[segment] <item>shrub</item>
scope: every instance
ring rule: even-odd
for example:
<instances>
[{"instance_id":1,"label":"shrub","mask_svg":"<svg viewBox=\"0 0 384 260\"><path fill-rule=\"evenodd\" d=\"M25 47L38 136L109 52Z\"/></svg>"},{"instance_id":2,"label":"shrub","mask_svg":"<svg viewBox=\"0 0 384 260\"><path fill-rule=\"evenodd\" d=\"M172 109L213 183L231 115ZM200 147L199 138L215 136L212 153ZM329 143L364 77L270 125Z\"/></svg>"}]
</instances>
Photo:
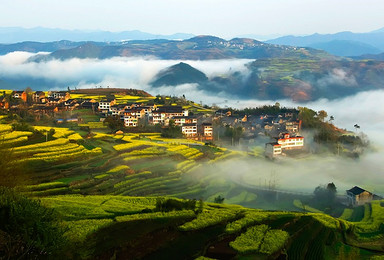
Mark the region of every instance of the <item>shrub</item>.
<instances>
[{"instance_id":1,"label":"shrub","mask_svg":"<svg viewBox=\"0 0 384 260\"><path fill-rule=\"evenodd\" d=\"M185 210L183 209L190 210L195 210L196 204L196 200L185 200L185 201L174 199L168 199L158 198L156 202L156 210L159 211L166 212L174 210Z\"/></svg>"},{"instance_id":2,"label":"shrub","mask_svg":"<svg viewBox=\"0 0 384 260\"><path fill-rule=\"evenodd\" d=\"M54 213L52 209L48 209L42 206L39 201L29 199L7 188L0 188L0 255L5 257L5 259L15 259L24 258L31 259L51 256L56 253L64 243L63 231L56 222Z\"/></svg>"}]
</instances>

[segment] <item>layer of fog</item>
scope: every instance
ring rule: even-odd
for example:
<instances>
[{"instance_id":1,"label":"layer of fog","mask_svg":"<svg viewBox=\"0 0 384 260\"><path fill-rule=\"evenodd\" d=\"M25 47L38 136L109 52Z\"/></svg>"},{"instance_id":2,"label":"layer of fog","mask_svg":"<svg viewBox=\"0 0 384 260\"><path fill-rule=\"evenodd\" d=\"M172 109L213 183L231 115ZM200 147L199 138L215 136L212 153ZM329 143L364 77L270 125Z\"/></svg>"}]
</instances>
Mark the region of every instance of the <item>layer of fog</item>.
<instances>
[{"instance_id":1,"label":"layer of fog","mask_svg":"<svg viewBox=\"0 0 384 260\"><path fill-rule=\"evenodd\" d=\"M65 60L53 60L37 63L27 61L37 53L19 52L12 52L0 57L0 79L8 78L9 79L20 77L30 77L34 79L41 79L53 82L49 89L64 89L68 86L75 88L80 88L100 86L106 87L107 86L121 88L138 88L158 92L162 89L152 89L148 86L158 72L168 67L178 63L182 60L161 60L150 57L134 57L130 58L122 57L117 57L109 59L80 59L76 58ZM206 61L186 60L182 61L189 64L195 68L204 72L209 78L215 76L224 75L236 71L246 74L248 73L245 65L251 61L246 59L230 59L228 60L210 60Z\"/></svg>"},{"instance_id":2,"label":"layer of fog","mask_svg":"<svg viewBox=\"0 0 384 260\"><path fill-rule=\"evenodd\" d=\"M374 150L367 152L357 160L348 159L331 155L313 156L305 159L297 160L286 159L276 163L258 159L249 159L242 161L227 161L217 166L227 175L229 180L250 185L257 185L270 179L273 172L279 188L306 191L312 191L317 185L334 182L341 192L356 185L380 194L384 195L384 167L382 163L384 140L381 136L384 131L384 111L382 103L384 99L384 91L374 91L361 93L347 98L329 101L325 99L303 104L295 103L289 100L271 100L267 101L253 100L239 100L224 93L212 94L199 89L196 84L186 84L175 87L152 88L149 84L156 74L160 71L179 62L175 60L158 60L151 58L114 58L105 60L89 59L72 59L64 61L54 60L40 63L28 62L29 58L36 54L21 52L15 52L0 57L0 79L13 79L22 78L40 80L50 83L49 89L64 89L68 86L72 88L94 88L95 86L143 89L154 95L158 94L173 95L179 96L184 95L189 99L198 102L238 108L251 107L278 102L283 106L289 107L306 106L318 111L323 109L335 118L333 123L338 126L349 130L354 131L353 124L361 125L360 131L368 135ZM219 61L183 61L202 71L211 77L237 71L246 76L248 72L245 65L251 60L221 60ZM355 81L340 71L336 71L339 77L353 85Z\"/></svg>"},{"instance_id":3,"label":"layer of fog","mask_svg":"<svg viewBox=\"0 0 384 260\"><path fill-rule=\"evenodd\" d=\"M273 104L278 101L281 106L290 107L306 106L316 111L325 110L328 114L328 120L331 115L336 119L332 123L341 128L354 132L358 135L362 133L366 134L370 140L371 148L366 150L358 160L341 157L331 154L313 155L303 159L290 159L286 158L277 162L271 162L264 160L240 160L224 162L217 166L232 180L243 185L263 186L270 181L276 181L278 189L295 191L312 192L316 186L334 182L338 189L340 194L344 194L346 189L350 189L354 186L359 186L384 197L384 166L383 162L384 154L384 111L383 107L384 91L368 91L350 97L331 101L324 99L314 102L300 104L287 100L260 101L254 100L242 101L240 104L236 102L227 105L241 108L258 106L264 104ZM356 131L353 126L357 123L361 128Z\"/></svg>"}]
</instances>

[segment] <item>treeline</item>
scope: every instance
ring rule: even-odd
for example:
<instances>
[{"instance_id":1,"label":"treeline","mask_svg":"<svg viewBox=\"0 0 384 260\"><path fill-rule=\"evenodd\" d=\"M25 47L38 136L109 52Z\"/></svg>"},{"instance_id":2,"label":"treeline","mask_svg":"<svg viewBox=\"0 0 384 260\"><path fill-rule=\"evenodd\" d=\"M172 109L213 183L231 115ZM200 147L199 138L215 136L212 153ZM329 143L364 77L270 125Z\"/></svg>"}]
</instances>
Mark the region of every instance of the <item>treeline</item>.
<instances>
[{"instance_id":1,"label":"treeline","mask_svg":"<svg viewBox=\"0 0 384 260\"><path fill-rule=\"evenodd\" d=\"M363 148L368 146L369 142L365 135L361 133L357 135L350 134L346 135L346 131L338 128L333 125L334 118L332 115L328 117L327 111L322 110L317 112L313 110L306 107L299 107L299 112L298 117L302 122L302 129L315 131L314 138L314 142L328 146L329 149L335 153L347 155L347 156L357 158L363 152ZM357 128L361 128L357 124L353 127Z\"/></svg>"},{"instance_id":2,"label":"treeline","mask_svg":"<svg viewBox=\"0 0 384 260\"><path fill-rule=\"evenodd\" d=\"M279 103L277 103L273 105L266 105L258 107L250 108L238 109L234 109L230 108L229 111L231 111L232 115L236 116L255 115L276 115L284 113L289 113L298 114L299 112L300 111L295 108L293 108L281 107Z\"/></svg>"}]
</instances>

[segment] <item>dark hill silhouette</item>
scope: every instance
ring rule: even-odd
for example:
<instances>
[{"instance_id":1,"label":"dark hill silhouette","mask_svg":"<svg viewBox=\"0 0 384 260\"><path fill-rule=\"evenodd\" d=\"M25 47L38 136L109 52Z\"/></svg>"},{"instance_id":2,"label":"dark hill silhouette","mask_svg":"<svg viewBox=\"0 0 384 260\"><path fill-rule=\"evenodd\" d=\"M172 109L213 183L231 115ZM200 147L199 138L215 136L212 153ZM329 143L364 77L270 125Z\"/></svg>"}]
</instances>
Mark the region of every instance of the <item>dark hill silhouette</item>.
<instances>
[{"instance_id":1,"label":"dark hill silhouette","mask_svg":"<svg viewBox=\"0 0 384 260\"><path fill-rule=\"evenodd\" d=\"M155 79L152 83L152 86L158 87L163 85L170 86L174 86L183 84L188 83L205 83L208 79L205 74L189 65L185 63L181 62L180 63L167 68L161 71L156 75Z\"/></svg>"}]
</instances>

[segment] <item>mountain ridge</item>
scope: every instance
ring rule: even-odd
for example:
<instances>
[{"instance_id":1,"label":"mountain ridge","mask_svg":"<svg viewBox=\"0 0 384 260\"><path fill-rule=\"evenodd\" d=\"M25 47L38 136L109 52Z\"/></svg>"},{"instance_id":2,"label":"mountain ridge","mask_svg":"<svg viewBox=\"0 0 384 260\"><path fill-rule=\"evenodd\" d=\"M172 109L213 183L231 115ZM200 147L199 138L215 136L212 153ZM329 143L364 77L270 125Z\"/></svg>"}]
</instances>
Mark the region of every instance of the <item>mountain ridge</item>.
<instances>
[{"instance_id":1,"label":"mountain ridge","mask_svg":"<svg viewBox=\"0 0 384 260\"><path fill-rule=\"evenodd\" d=\"M99 30L73 30L54 28L35 27L33 28L9 27L0 27L0 43L11 43L27 41L39 41L46 42L66 40L73 41L99 41L103 42L131 40L167 39L177 40L190 38L194 36L193 34L183 33L178 33L167 35L155 34L134 30L114 32Z\"/></svg>"},{"instance_id":2,"label":"mountain ridge","mask_svg":"<svg viewBox=\"0 0 384 260\"><path fill-rule=\"evenodd\" d=\"M219 37L203 35L181 41L167 40L133 41L129 41L121 43L101 43L89 42L70 48L57 50L48 55L41 55L31 60L37 62L53 59L57 59L64 60L70 58L97 58L102 59L116 57L152 56L162 59L189 60L205 60L220 59L243 58L251 59L277 57L282 57L315 58L313 59L327 58L331 59L335 57L323 51L310 48L301 48L264 43L253 39L237 38L228 41Z\"/></svg>"},{"instance_id":3,"label":"mountain ridge","mask_svg":"<svg viewBox=\"0 0 384 260\"><path fill-rule=\"evenodd\" d=\"M311 35L303 36L299 36L289 35L266 41L268 43L275 44L279 44L291 46L298 46L309 47L312 45L322 43L328 43L336 40L339 41L346 41L357 42L371 46L384 52L384 28L371 32L365 33L355 33L348 31L340 32L333 34L320 34L316 33ZM359 56L359 53L356 53L355 56ZM352 54L348 56L353 56Z\"/></svg>"}]
</instances>

